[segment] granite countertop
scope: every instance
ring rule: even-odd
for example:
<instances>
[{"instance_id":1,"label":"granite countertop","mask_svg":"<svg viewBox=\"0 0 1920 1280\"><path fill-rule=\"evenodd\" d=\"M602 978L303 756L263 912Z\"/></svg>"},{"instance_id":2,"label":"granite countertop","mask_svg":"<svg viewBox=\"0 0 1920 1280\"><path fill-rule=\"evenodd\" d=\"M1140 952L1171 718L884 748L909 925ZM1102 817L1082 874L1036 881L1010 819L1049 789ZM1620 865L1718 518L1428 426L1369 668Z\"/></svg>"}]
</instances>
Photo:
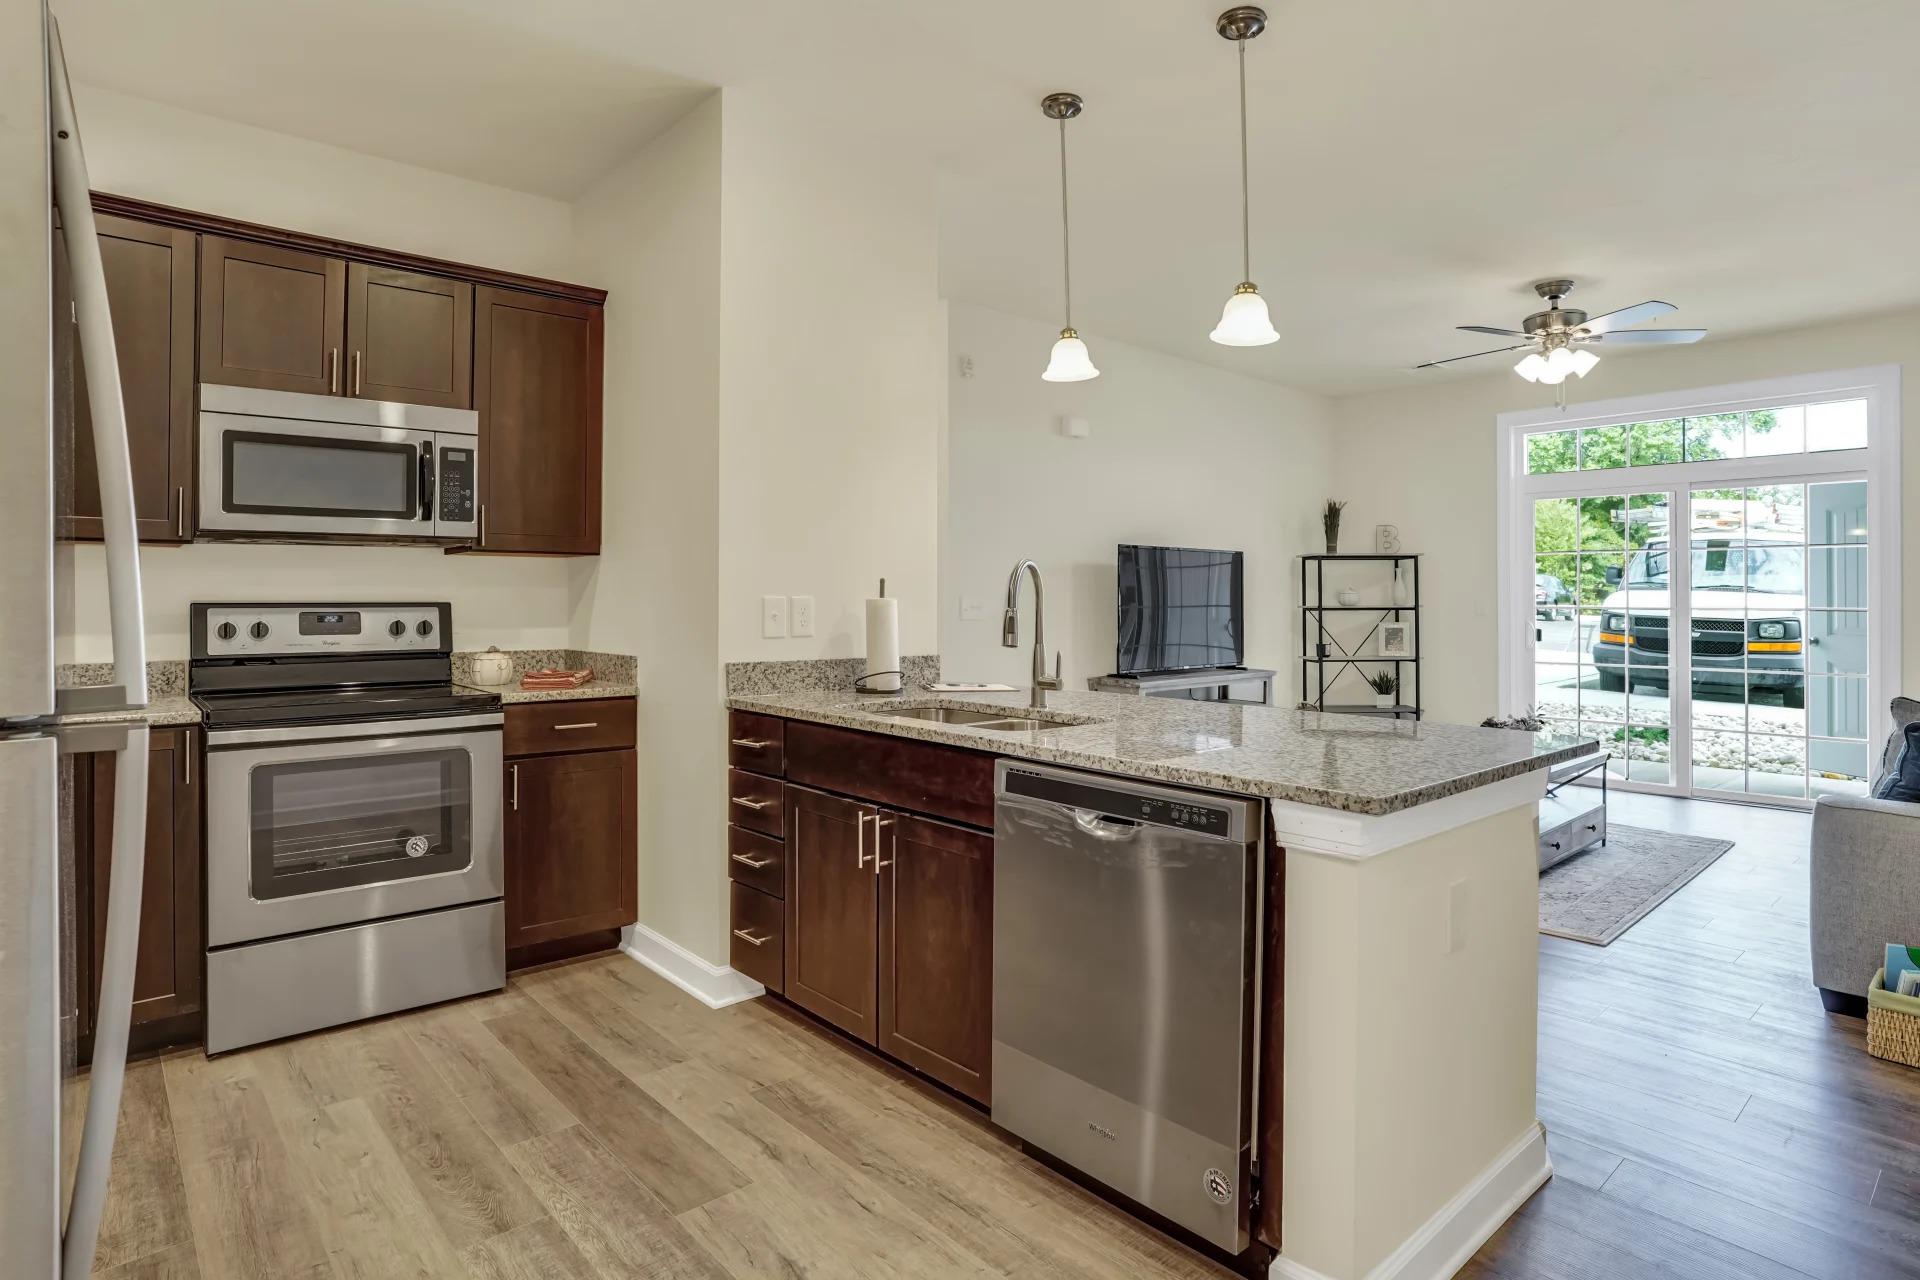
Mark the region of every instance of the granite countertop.
<instances>
[{"instance_id":1,"label":"granite countertop","mask_svg":"<svg viewBox=\"0 0 1920 1280\"><path fill-rule=\"evenodd\" d=\"M57 723L61 725L75 725L121 723L144 723L156 727L199 724L202 718L201 709L182 693L165 694L153 693L146 708L68 714L58 717Z\"/></svg>"},{"instance_id":2,"label":"granite countertop","mask_svg":"<svg viewBox=\"0 0 1920 1280\"><path fill-rule=\"evenodd\" d=\"M1110 693L1064 691L1050 694L1046 711L1031 713L1068 722L1031 731L1007 732L889 717L879 713L902 705L1006 708L1009 714L1024 714L1028 694L915 695L858 698L844 690L733 694L729 707L1129 776L1375 815L1403 810L1594 752L1598 743L1572 736L1265 707L1234 706Z\"/></svg>"},{"instance_id":3,"label":"granite countertop","mask_svg":"<svg viewBox=\"0 0 1920 1280\"><path fill-rule=\"evenodd\" d=\"M498 692L504 705L524 703L634 697L637 693L637 685L630 680L624 681L597 676L585 684L574 688L531 690L521 689L517 683L503 686L475 686Z\"/></svg>"}]
</instances>

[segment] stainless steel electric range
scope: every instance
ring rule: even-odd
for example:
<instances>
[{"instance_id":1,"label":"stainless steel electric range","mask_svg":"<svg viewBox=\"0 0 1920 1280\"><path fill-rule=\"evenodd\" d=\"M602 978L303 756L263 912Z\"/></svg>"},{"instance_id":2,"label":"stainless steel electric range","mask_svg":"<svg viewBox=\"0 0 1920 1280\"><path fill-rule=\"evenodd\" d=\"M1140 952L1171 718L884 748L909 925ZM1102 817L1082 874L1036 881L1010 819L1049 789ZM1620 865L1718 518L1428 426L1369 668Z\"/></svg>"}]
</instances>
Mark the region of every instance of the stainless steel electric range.
<instances>
[{"instance_id":1,"label":"stainless steel electric range","mask_svg":"<svg viewBox=\"0 0 1920 1280\"><path fill-rule=\"evenodd\" d=\"M505 983L502 802L502 712L499 696L452 682L448 603L334 605L193 605L189 693L202 712L206 739L207 1051L212 1053L501 987Z\"/></svg>"}]
</instances>

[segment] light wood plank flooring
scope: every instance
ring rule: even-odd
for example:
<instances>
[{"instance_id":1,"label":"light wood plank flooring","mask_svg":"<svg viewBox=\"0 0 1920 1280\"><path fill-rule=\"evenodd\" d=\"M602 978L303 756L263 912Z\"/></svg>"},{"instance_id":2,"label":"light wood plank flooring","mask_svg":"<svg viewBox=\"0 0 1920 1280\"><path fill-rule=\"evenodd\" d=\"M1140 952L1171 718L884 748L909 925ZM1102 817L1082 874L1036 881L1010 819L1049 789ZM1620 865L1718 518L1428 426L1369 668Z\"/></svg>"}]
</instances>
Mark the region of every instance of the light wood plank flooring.
<instances>
[{"instance_id":1,"label":"light wood plank flooring","mask_svg":"<svg viewBox=\"0 0 1920 1280\"><path fill-rule=\"evenodd\" d=\"M1228 1275L1017 1153L966 1107L764 1001L712 1013L621 956L516 977L506 993L209 1060L195 1051L143 1062L131 1070L97 1272L120 1280L407 1277L656 1277L1218 1277ZM1466 1268L1465 1276L1565 1280L1694 1277L1920 1277L1920 1075L1867 1058L1861 1023L1823 1014L1809 984L1806 954L1806 817L1629 795L1615 798L1614 821L1723 835L1737 848L1609 949L1542 938L1540 1103L1558 1173Z\"/></svg>"}]
</instances>

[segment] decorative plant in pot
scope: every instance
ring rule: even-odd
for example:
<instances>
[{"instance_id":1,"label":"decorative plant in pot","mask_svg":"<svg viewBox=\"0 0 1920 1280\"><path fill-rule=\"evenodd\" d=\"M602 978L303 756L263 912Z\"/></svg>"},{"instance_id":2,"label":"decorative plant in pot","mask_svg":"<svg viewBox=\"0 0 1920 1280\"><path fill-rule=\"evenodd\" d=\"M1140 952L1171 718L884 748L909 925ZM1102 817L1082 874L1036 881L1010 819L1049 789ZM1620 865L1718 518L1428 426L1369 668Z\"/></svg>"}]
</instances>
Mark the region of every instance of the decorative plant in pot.
<instances>
[{"instance_id":1,"label":"decorative plant in pot","mask_svg":"<svg viewBox=\"0 0 1920 1280\"><path fill-rule=\"evenodd\" d=\"M1396 706L1399 683L1397 676L1390 672L1382 670L1366 677L1368 684L1374 689L1376 707L1384 709Z\"/></svg>"},{"instance_id":2,"label":"decorative plant in pot","mask_svg":"<svg viewBox=\"0 0 1920 1280\"><path fill-rule=\"evenodd\" d=\"M1328 500L1323 510L1323 527L1327 555L1337 554L1339 532L1342 510L1348 504L1344 501Z\"/></svg>"}]
</instances>

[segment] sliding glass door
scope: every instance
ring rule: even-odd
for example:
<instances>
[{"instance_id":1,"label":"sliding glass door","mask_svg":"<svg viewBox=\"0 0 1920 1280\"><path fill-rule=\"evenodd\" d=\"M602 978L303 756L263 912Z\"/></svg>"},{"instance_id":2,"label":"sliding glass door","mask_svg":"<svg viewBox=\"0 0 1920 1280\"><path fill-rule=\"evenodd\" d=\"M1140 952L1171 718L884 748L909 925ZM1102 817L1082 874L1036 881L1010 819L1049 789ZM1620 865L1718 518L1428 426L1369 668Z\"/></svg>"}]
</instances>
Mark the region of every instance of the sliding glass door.
<instances>
[{"instance_id":1,"label":"sliding glass door","mask_svg":"<svg viewBox=\"0 0 1920 1280\"><path fill-rule=\"evenodd\" d=\"M1510 511L1503 619L1522 640L1504 648L1507 686L1555 728L1595 738L1609 755L1610 777L1629 788L1803 805L1823 794L1862 794L1882 727L1872 662L1876 649L1898 651L1875 596L1877 544L1895 524L1875 517L1875 465L1868 450L1871 398L1770 403L1689 415L1515 432Z\"/></svg>"}]
</instances>

